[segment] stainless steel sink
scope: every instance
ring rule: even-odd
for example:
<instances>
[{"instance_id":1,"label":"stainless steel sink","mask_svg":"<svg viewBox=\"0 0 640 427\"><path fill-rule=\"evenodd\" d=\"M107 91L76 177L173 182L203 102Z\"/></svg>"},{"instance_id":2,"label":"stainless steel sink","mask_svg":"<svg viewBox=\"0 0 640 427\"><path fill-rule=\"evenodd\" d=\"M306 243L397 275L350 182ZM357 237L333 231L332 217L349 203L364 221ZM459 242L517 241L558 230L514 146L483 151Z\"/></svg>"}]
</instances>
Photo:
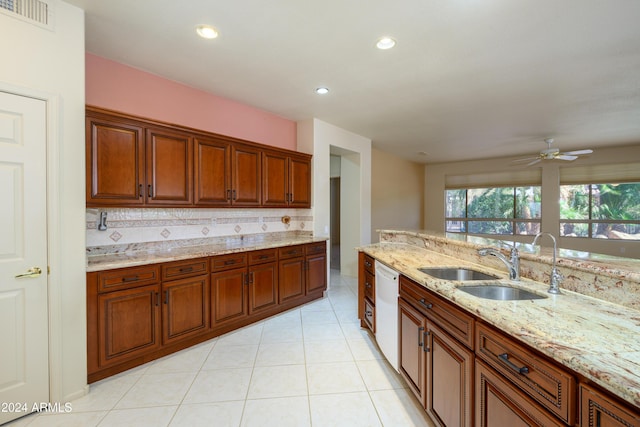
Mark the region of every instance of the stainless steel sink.
<instances>
[{"instance_id":1,"label":"stainless steel sink","mask_svg":"<svg viewBox=\"0 0 640 427\"><path fill-rule=\"evenodd\" d=\"M432 268L425 267L417 269L424 273L437 278L447 280L467 281L478 280L494 280L499 277L487 274L474 270L463 268Z\"/></svg>"},{"instance_id":2,"label":"stainless steel sink","mask_svg":"<svg viewBox=\"0 0 640 427\"><path fill-rule=\"evenodd\" d=\"M477 297L488 299L505 301L541 299L547 298L547 296L538 294L519 288L496 284L490 284L488 285L475 285L459 286L458 289Z\"/></svg>"}]
</instances>

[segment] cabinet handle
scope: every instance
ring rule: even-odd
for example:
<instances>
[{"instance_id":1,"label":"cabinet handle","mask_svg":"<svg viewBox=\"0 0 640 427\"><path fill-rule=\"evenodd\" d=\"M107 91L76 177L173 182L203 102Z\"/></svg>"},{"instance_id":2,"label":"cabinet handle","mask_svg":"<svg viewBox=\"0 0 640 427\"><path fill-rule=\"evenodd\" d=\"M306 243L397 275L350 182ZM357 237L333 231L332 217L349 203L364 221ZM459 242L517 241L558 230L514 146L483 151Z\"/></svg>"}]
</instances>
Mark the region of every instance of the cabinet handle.
<instances>
[{"instance_id":1,"label":"cabinet handle","mask_svg":"<svg viewBox=\"0 0 640 427\"><path fill-rule=\"evenodd\" d=\"M142 198L144 194L143 193L143 185L141 184L139 184L139 198Z\"/></svg>"},{"instance_id":2,"label":"cabinet handle","mask_svg":"<svg viewBox=\"0 0 640 427\"><path fill-rule=\"evenodd\" d=\"M423 333L423 341L424 343L423 348L424 352L429 352L430 350L428 346L427 345L427 336L429 336L430 332L429 333L428 331Z\"/></svg>"},{"instance_id":3,"label":"cabinet handle","mask_svg":"<svg viewBox=\"0 0 640 427\"><path fill-rule=\"evenodd\" d=\"M136 281L137 279L138 281L139 277L138 275L134 275L136 276L123 277L122 280L123 283Z\"/></svg>"},{"instance_id":4,"label":"cabinet handle","mask_svg":"<svg viewBox=\"0 0 640 427\"><path fill-rule=\"evenodd\" d=\"M370 268L371 266L372 268L372 264L370 262L366 261L364 263L366 267Z\"/></svg>"},{"instance_id":5,"label":"cabinet handle","mask_svg":"<svg viewBox=\"0 0 640 427\"><path fill-rule=\"evenodd\" d=\"M181 273L185 273L193 271L193 267L183 267L185 268L180 268L179 271Z\"/></svg>"},{"instance_id":6,"label":"cabinet handle","mask_svg":"<svg viewBox=\"0 0 640 427\"><path fill-rule=\"evenodd\" d=\"M232 200L235 201L236 199L236 192L235 188L232 192Z\"/></svg>"},{"instance_id":7,"label":"cabinet handle","mask_svg":"<svg viewBox=\"0 0 640 427\"><path fill-rule=\"evenodd\" d=\"M231 200L231 191L229 188L226 192L226 198L227 200Z\"/></svg>"},{"instance_id":8,"label":"cabinet handle","mask_svg":"<svg viewBox=\"0 0 640 427\"><path fill-rule=\"evenodd\" d=\"M224 262L225 267L227 265L231 265L235 264L236 260L234 259L230 259L232 260L228 260Z\"/></svg>"},{"instance_id":9,"label":"cabinet handle","mask_svg":"<svg viewBox=\"0 0 640 427\"><path fill-rule=\"evenodd\" d=\"M373 313L372 312L371 310L366 310L365 312L365 316L370 317L371 317Z\"/></svg>"},{"instance_id":10,"label":"cabinet handle","mask_svg":"<svg viewBox=\"0 0 640 427\"><path fill-rule=\"evenodd\" d=\"M372 285L370 283L366 282L365 283L365 287L368 288L372 288Z\"/></svg>"},{"instance_id":11,"label":"cabinet handle","mask_svg":"<svg viewBox=\"0 0 640 427\"><path fill-rule=\"evenodd\" d=\"M419 327L418 330L418 346L421 347L424 345L424 342L421 342L421 340L423 336L422 331L424 331L424 327Z\"/></svg>"},{"instance_id":12,"label":"cabinet handle","mask_svg":"<svg viewBox=\"0 0 640 427\"><path fill-rule=\"evenodd\" d=\"M160 305L160 296L158 292L155 293L156 301L155 305L158 306Z\"/></svg>"},{"instance_id":13,"label":"cabinet handle","mask_svg":"<svg viewBox=\"0 0 640 427\"><path fill-rule=\"evenodd\" d=\"M498 356L505 365L512 370L520 374L524 375L529 373L529 368L525 366L521 367L519 367L511 362L507 353L503 353Z\"/></svg>"},{"instance_id":14,"label":"cabinet handle","mask_svg":"<svg viewBox=\"0 0 640 427\"><path fill-rule=\"evenodd\" d=\"M257 258L260 259L265 259L269 258L269 255L261 255Z\"/></svg>"},{"instance_id":15,"label":"cabinet handle","mask_svg":"<svg viewBox=\"0 0 640 427\"><path fill-rule=\"evenodd\" d=\"M427 309L431 309L433 306L433 304L431 303L426 303L426 302L424 298L423 298L418 301L418 302Z\"/></svg>"},{"instance_id":16,"label":"cabinet handle","mask_svg":"<svg viewBox=\"0 0 640 427\"><path fill-rule=\"evenodd\" d=\"M153 196L153 187L150 183L148 186L148 197L152 198Z\"/></svg>"},{"instance_id":17,"label":"cabinet handle","mask_svg":"<svg viewBox=\"0 0 640 427\"><path fill-rule=\"evenodd\" d=\"M254 277L255 279L254 274L256 273L252 272L250 273L249 274L249 284L253 284L254 282Z\"/></svg>"},{"instance_id":18,"label":"cabinet handle","mask_svg":"<svg viewBox=\"0 0 640 427\"><path fill-rule=\"evenodd\" d=\"M165 294L164 303L166 305L168 304L169 296L169 290L165 290Z\"/></svg>"}]
</instances>

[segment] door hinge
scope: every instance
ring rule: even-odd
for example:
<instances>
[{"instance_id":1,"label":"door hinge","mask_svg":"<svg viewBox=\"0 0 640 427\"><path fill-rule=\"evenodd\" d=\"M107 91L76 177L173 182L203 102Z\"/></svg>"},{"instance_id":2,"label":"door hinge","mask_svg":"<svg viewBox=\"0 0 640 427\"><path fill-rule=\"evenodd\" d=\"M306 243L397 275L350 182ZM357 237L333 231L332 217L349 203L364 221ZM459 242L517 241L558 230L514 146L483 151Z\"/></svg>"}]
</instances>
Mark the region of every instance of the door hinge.
<instances>
[{"instance_id":1,"label":"door hinge","mask_svg":"<svg viewBox=\"0 0 640 427\"><path fill-rule=\"evenodd\" d=\"M50 275L50 267L48 264L47 269L47 275Z\"/></svg>"}]
</instances>

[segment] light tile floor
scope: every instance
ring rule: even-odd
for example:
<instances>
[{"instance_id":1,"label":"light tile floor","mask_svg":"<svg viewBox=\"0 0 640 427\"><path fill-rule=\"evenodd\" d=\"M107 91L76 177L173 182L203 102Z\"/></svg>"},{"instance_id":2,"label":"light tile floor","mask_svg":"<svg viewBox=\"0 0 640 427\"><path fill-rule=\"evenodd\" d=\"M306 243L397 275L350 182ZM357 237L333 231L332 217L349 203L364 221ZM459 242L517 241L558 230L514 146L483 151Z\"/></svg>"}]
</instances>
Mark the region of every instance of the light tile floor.
<instances>
[{"instance_id":1,"label":"light tile floor","mask_svg":"<svg viewBox=\"0 0 640 427\"><path fill-rule=\"evenodd\" d=\"M357 280L332 271L330 289L324 298L209 341L93 384L88 395L72 402L72 411L67 414L34 414L8 424L12 427L46 427L133 426L137 427L182 426L261 426L295 427L312 426L429 426L433 425L399 376L383 358L372 336L360 327L357 317Z\"/></svg>"}]
</instances>

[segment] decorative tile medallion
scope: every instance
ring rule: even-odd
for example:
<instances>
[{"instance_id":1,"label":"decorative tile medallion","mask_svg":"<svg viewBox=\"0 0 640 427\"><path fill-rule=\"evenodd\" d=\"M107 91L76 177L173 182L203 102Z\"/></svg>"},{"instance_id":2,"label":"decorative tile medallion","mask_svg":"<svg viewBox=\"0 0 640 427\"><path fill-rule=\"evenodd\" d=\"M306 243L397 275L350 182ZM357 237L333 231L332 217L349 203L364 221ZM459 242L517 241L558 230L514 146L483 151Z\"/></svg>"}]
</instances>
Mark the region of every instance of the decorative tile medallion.
<instances>
[{"instance_id":1,"label":"decorative tile medallion","mask_svg":"<svg viewBox=\"0 0 640 427\"><path fill-rule=\"evenodd\" d=\"M109 237L115 242L116 242L122 238L123 237L118 231L114 231Z\"/></svg>"},{"instance_id":2,"label":"decorative tile medallion","mask_svg":"<svg viewBox=\"0 0 640 427\"><path fill-rule=\"evenodd\" d=\"M167 238L168 238L171 233L168 229L165 228L160 234L166 239Z\"/></svg>"},{"instance_id":3,"label":"decorative tile medallion","mask_svg":"<svg viewBox=\"0 0 640 427\"><path fill-rule=\"evenodd\" d=\"M207 235L208 235L210 231L209 228L205 227L203 227L201 231L202 234L206 236Z\"/></svg>"},{"instance_id":4,"label":"decorative tile medallion","mask_svg":"<svg viewBox=\"0 0 640 427\"><path fill-rule=\"evenodd\" d=\"M239 226L241 225L236 225L234 229L236 233L238 233L243 229Z\"/></svg>"},{"instance_id":5,"label":"decorative tile medallion","mask_svg":"<svg viewBox=\"0 0 640 427\"><path fill-rule=\"evenodd\" d=\"M268 228L267 224L263 224L261 227L263 231L266 231Z\"/></svg>"}]
</instances>

